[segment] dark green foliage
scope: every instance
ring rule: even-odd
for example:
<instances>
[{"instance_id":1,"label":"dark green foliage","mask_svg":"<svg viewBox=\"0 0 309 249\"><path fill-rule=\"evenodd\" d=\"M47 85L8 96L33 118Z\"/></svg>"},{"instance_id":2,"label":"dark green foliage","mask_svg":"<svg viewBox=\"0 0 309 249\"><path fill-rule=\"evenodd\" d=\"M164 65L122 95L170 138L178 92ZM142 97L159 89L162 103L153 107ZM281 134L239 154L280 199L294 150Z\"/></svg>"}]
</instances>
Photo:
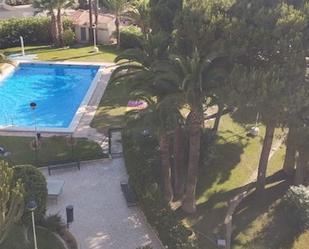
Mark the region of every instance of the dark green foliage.
<instances>
[{"instance_id":1,"label":"dark green foliage","mask_svg":"<svg viewBox=\"0 0 309 249\"><path fill-rule=\"evenodd\" d=\"M15 18L4 20L0 20L0 48L4 48L20 46L20 36L22 36L24 40L25 46L34 45L52 44L51 32L50 17L28 17L26 18ZM66 19L64 21L64 29L66 30L72 27L72 22Z\"/></svg>"},{"instance_id":2,"label":"dark green foliage","mask_svg":"<svg viewBox=\"0 0 309 249\"><path fill-rule=\"evenodd\" d=\"M173 23L176 15L181 9L182 7L182 0L150 0L150 25L153 32L163 31L164 32L170 33L173 31L174 27Z\"/></svg>"},{"instance_id":3,"label":"dark green foliage","mask_svg":"<svg viewBox=\"0 0 309 249\"><path fill-rule=\"evenodd\" d=\"M286 217L289 223L296 229L301 231L309 229L309 189L304 186L300 185L302 186L292 186L287 192L283 199L282 205L286 213Z\"/></svg>"},{"instance_id":4,"label":"dark green foliage","mask_svg":"<svg viewBox=\"0 0 309 249\"><path fill-rule=\"evenodd\" d=\"M215 0L210 0L207 5L203 6L199 0L194 0L187 3L179 14L175 17L175 26L176 30L175 35L175 44L177 51L190 56L194 48L199 48L198 49L202 55L214 52L214 51L219 52L229 50L227 49L233 45L229 39L228 28L231 24L231 21L226 14L226 10L229 5L229 1Z\"/></svg>"},{"instance_id":5,"label":"dark green foliage","mask_svg":"<svg viewBox=\"0 0 309 249\"><path fill-rule=\"evenodd\" d=\"M203 129L203 132L201 140L201 160L199 160L205 164L203 165L208 165L214 157L215 153L215 141L216 143L217 135L210 129Z\"/></svg>"},{"instance_id":6,"label":"dark green foliage","mask_svg":"<svg viewBox=\"0 0 309 249\"><path fill-rule=\"evenodd\" d=\"M20 179L24 186L25 192L24 199L26 204L32 197L35 200L38 206L35 212L35 216L36 221L41 221L44 216L46 211L47 191L47 187L46 180L43 174L35 167L31 165L20 165L14 167L14 180ZM30 218L29 211L25 210L22 218L23 222L28 222Z\"/></svg>"},{"instance_id":7,"label":"dark green foliage","mask_svg":"<svg viewBox=\"0 0 309 249\"><path fill-rule=\"evenodd\" d=\"M169 249L187 249L194 248L193 242L189 238L191 231L178 221L175 212L171 210L163 199L163 195L159 187L160 171L160 164L157 140L151 136L142 136L142 129L127 129L123 133L123 142L126 166L130 177L130 182L137 194L141 205L149 222L158 232L160 238L164 245L168 246Z\"/></svg>"},{"instance_id":8,"label":"dark green foliage","mask_svg":"<svg viewBox=\"0 0 309 249\"><path fill-rule=\"evenodd\" d=\"M63 41L65 46L70 46L74 44L75 38L75 33L70 29L66 30L65 30L63 34Z\"/></svg>"},{"instance_id":9,"label":"dark green foliage","mask_svg":"<svg viewBox=\"0 0 309 249\"><path fill-rule=\"evenodd\" d=\"M9 5L14 6L23 5L27 5L32 3L32 0L6 0L6 3Z\"/></svg>"},{"instance_id":10,"label":"dark green foliage","mask_svg":"<svg viewBox=\"0 0 309 249\"><path fill-rule=\"evenodd\" d=\"M65 225L65 224L60 215L58 214L53 214L55 215L50 215L44 218L40 224L42 226L46 228L52 232L56 232L58 233L62 230Z\"/></svg>"},{"instance_id":11,"label":"dark green foliage","mask_svg":"<svg viewBox=\"0 0 309 249\"><path fill-rule=\"evenodd\" d=\"M125 49L134 48L140 47L142 42L142 34L139 28L138 28L134 26L129 26L127 27L121 28L120 33L121 44L121 48Z\"/></svg>"}]
</instances>

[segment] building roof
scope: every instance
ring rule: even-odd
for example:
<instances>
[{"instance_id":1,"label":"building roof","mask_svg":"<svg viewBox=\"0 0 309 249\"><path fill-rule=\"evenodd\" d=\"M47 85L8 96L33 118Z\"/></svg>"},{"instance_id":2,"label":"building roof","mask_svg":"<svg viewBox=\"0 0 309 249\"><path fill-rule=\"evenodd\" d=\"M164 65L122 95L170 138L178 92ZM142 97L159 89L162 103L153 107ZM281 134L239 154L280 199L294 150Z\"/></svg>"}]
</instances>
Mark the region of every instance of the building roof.
<instances>
[{"instance_id":1,"label":"building roof","mask_svg":"<svg viewBox=\"0 0 309 249\"><path fill-rule=\"evenodd\" d=\"M72 20L75 25L84 26L89 25L89 11L87 10L83 10L79 9L69 14L68 17ZM106 24L112 22L114 22L115 18L114 15L110 14L107 14L99 13L98 18L98 24ZM93 13L93 21L95 20L95 16Z\"/></svg>"}]
</instances>

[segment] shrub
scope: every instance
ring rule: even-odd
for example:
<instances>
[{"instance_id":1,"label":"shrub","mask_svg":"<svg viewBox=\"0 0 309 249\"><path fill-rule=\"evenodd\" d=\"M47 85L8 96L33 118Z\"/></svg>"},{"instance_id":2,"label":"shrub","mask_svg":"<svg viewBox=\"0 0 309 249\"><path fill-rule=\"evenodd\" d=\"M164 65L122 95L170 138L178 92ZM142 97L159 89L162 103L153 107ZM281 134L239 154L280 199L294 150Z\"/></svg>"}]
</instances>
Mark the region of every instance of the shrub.
<instances>
[{"instance_id":1,"label":"shrub","mask_svg":"<svg viewBox=\"0 0 309 249\"><path fill-rule=\"evenodd\" d=\"M14 180L20 179L24 185L25 190L25 194L24 198L26 203L29 199L34 198L37 204L37 208L35 211L35 215L36 221L41 221L44 216L46 211L47 191L47 186L45 178L43 174L35 167L31 165L22 165L14 167ZM29 222L30 218L30 213L25 209L22 219L25 223Z\"/></svg>"},{"instance_id":2,"label":"shrub","mask_svg":"<svg viewBox=\"0 0 309 249\"><path fill-rule=\"evenodd\" d=\"M141 205L149 223L156 229L163 244L170 249L186 249L195 248L193 243L190 239L191 231L178 221L177 217L164 200L161 190L157 187L160 180L160 161L158 155L158 142L154 136L146 136L141 135L141 130L137 129L130 129L127 127L123 133L123 141L125 161L130 178L130 182L137 194Z\"/></svg>"},{"instance_id":3,"label":"shrub","mask_svg":"<svg viewBox=\"0 0 309 249\"><path fill-rule=\"evenodd\" d=\"M40 225L44 227L50 231L53 232L61 233L59 232L62 230L64 226L65 228L65 224L64 222L59 214L53 214L55 215L50 215L44 218L41 223Z\"/></svg>"},{"instance_id":4,"label":"shrub","mask_svg":"<svg viewBox=\"0 0 309 249\"><path fill-rule=\"evenodd\" d=\"M283 202L282 203L285 211L287 215L286 216L289 223L296 229L301 231L304 230L309 229L309 189L303 186L291 186L283 198Z\"/></svg>"},{"instance_id":5,"label":"shrub","mask_svg":"<svg viewBox=\"0 0 309 249\"><path fill-rule=\"evenodd\" d=\"M66 46L70 46L74 44L75 38L75 33L70 29L66 30L65 30L63 34L63 39L65 47Z\"/></svg>"},{"instance_id":6,"label":"shrub","mask_svg":"<svg viewBox=\"0 0 309 249\"><path fill-rule=\"evenodd\" d=\"M50 17L28 17L26 18L13 18L4 20L0 20L0 48L4 48L20 46L20 36L22 36L24 40L25 46L32 45L38 45L51 44L52 39L51 38L51 32ZM66 19L65 19L63 24L64 26L64 30L70 29L72 26L72 22Z\"/></svg>"},{"instance_id":7,"label":"shrub","mask_svg":"<svg viewBox=\"0 0 309 249\"><path fill-rule=\"evenodd\" d=\"M139 28L138 28L134 26L130 26L122 28L121 27L120 34L120 44L121 48L126 49L140 47L142 42L142 34Z\"/></svg>"}]
</instances>

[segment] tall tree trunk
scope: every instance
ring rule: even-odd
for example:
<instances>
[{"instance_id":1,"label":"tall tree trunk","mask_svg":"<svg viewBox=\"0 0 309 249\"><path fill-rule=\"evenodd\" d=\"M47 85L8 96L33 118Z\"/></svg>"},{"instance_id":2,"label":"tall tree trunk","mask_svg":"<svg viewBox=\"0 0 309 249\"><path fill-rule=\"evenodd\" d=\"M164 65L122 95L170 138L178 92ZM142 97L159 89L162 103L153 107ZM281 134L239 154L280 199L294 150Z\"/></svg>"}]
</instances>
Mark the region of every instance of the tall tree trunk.
<instances>
[{"instance_id":1,"label":"tall tree trunk","mask_svg":"<svg viewBox=\"0 0 309 249\"><path fill-rule=\"evenodd\" d=\"M164 197L167 202L171 202L173 198L173 194L171 170L172 169L171 165L170 156L170 140L167 134L163 132L160 136L160 142L159 140L160 150L160 154L162 171L163 179L164 193Z\"/></svg>"},{"instance_id":2,"label":"tall tree trunk","mask_svg":"<svg viewBox=\"0 0 309 249\"><path fill-rule=\"evenodd\" d=\"M269 122L266 126L266 132L264 138L262 151L260 157L258 169L257 184L257 192L263 192L265 188L266 180L266 174L268 162L272 145L274 134L275 129L275 125Z\"/></svg>"},{"instance_id":3,"label":"tall tree trunk","mask_svg":"<svg viewBox=\"0 0 309 249\"><path fill-rule=\"evenodd\" d=\"M194 213L196 210L196 200L195 198L197 181L198 169L200 156L201 134L201 130L203 119L203 113L197 109L192 109L190 113L188 118L190 118L189 122L190 126L189 131L189 156L188 169L186 187L185 195L183 200L182 207L183 210L188 213Z\"/></svg>"},{"instance_id":4,"label":"tall tree trunk","mask_svg":"<svg viewBox=\"0 0 309 249\"><path fill-rule=\"evenodd\" d=\"M218 103L218 109L214 124L213 129L212 129L214 132L215 133L219 132L218 131L219 126L223 111L224 105L222 103Z\"/></svg>"},{"instance_id":5,"label":"tall tree trunk","mask_svg":"<svg viewBox=\"0 0 309 249\"><path fill-rule=\"evenodd\" d=\"M93 16L92 11L93 13L92 8L93 10L92 4L92 0L88 0L89 16L89 23L90 27L89 28L89 43L91 44L93 41Z\"/></svg>"},{"instance_id":6,"label":"tall tree trunk","mask_svg":"<svg viewBox=\"0 0 309 249\"><path fill-rule=\"evenodd\" d=\"M57 22L56 17L53 10L51 12L51 30L52 40L53 44L58 45L59 41L59 35Z\"/></svg>"},{"instance_id":7,"label":"tall tree trunk","mask_svg":"<svg viewBox=\"0 0 309 249\"><path fill-rule=\"evenodd\" d=\"M120 47L120 22L119 17L120 16L116 15L115 23L116 29L116 33L117 45L117 49L121 48Z\"/></svg>"},{"instance_id":8,"label":"tall tree trunk","mask_svg":"<svg viewBox=\"0 0 309 249\"><path fill-rule=\"evenodd\" d=\"M295 174L294 183L296 185L300 185L304 184L305 175L304 177L304 175L307 161L306 152L303 148L300 148L298 151L296 166L296 170Z\"/></svg>"},{"instance_id":9,"label":"tall tree trunk","mask_svg":"<svg viewBox=\"0 0 309 249\"><path fill-rule=\"evenodd\" d=\"M99 40L97 39L98 37L98 31L97 33L98 25L98 12L99 4L98 0L95 0L95 18L96 32L96 40Z\"/></svg>"},{"instance_id":10,"label":"tall tree trunk","mask_svg":"<svg viewBox=\"0 0 309 249\"><path fill-rule=\"evenodd\" d=\"M57 13L57 23L59 35L59 43L62 48L64 46L63 35L63 23L62 19L61 8L58 8Z\"/></svg>"},{"instance_id":11,"label":"tall tree trunk","mask_svg":"<svg viewBox=\"0 0 309 249\"><path fill-rule=\"evenodd\" d=\"M182 172L184 167L184 136L182 127L178 124L174 132L174 143L173 147L174 153L173 151L174 156L173 167L174 191L176 197L179 198L183 195L184 187L183 176Z\"/></svg>"},{"instance_id":12,"label":"tall tree trunk","mask_svg":"<svg viewBox=\"0 0 309 249\"><path fill-rule=\"evenodd\" d=\"M283 170L285 173L290 175L293 174L295 168L296 158L296 142L295 140L296 130L294 127L290 127L289 130L286 143L286 152L283 166Z\"/></svg>"}]
</instances>

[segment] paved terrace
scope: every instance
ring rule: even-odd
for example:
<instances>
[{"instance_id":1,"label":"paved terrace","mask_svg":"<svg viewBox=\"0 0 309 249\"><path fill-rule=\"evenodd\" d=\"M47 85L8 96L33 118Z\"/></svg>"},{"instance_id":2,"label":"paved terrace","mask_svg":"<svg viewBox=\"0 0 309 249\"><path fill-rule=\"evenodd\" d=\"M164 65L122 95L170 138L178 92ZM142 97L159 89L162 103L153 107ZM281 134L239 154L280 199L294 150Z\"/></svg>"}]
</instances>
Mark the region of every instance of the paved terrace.
<instances>
[{"instance_id":1,"label":"paved terrace","mask_svg":"<svg viewBox=\"0 0 309 249\"><path fill-rule=\"evenodd\" d=\"M47 214L53 214L60 213L62 217L66 217L65 212L66 205L74 205L74 221L70 229L77 239L79 245L79 249L136 249L137 247L150 244L154 249L158 249L162 248L157 236L146 221L142 212L138 207L132 207L128 208L120 187L120 182L127 179L127 176L122 158L116 159L105 159L89 163L83 164L80 171L74 169L60 170L54 171L53 176L48 176L47 169L43 172L48 179L61 179L65 181L63 192L58 198L58 201L53 200L49 200Z\"/></svg>"}]
</instances>

